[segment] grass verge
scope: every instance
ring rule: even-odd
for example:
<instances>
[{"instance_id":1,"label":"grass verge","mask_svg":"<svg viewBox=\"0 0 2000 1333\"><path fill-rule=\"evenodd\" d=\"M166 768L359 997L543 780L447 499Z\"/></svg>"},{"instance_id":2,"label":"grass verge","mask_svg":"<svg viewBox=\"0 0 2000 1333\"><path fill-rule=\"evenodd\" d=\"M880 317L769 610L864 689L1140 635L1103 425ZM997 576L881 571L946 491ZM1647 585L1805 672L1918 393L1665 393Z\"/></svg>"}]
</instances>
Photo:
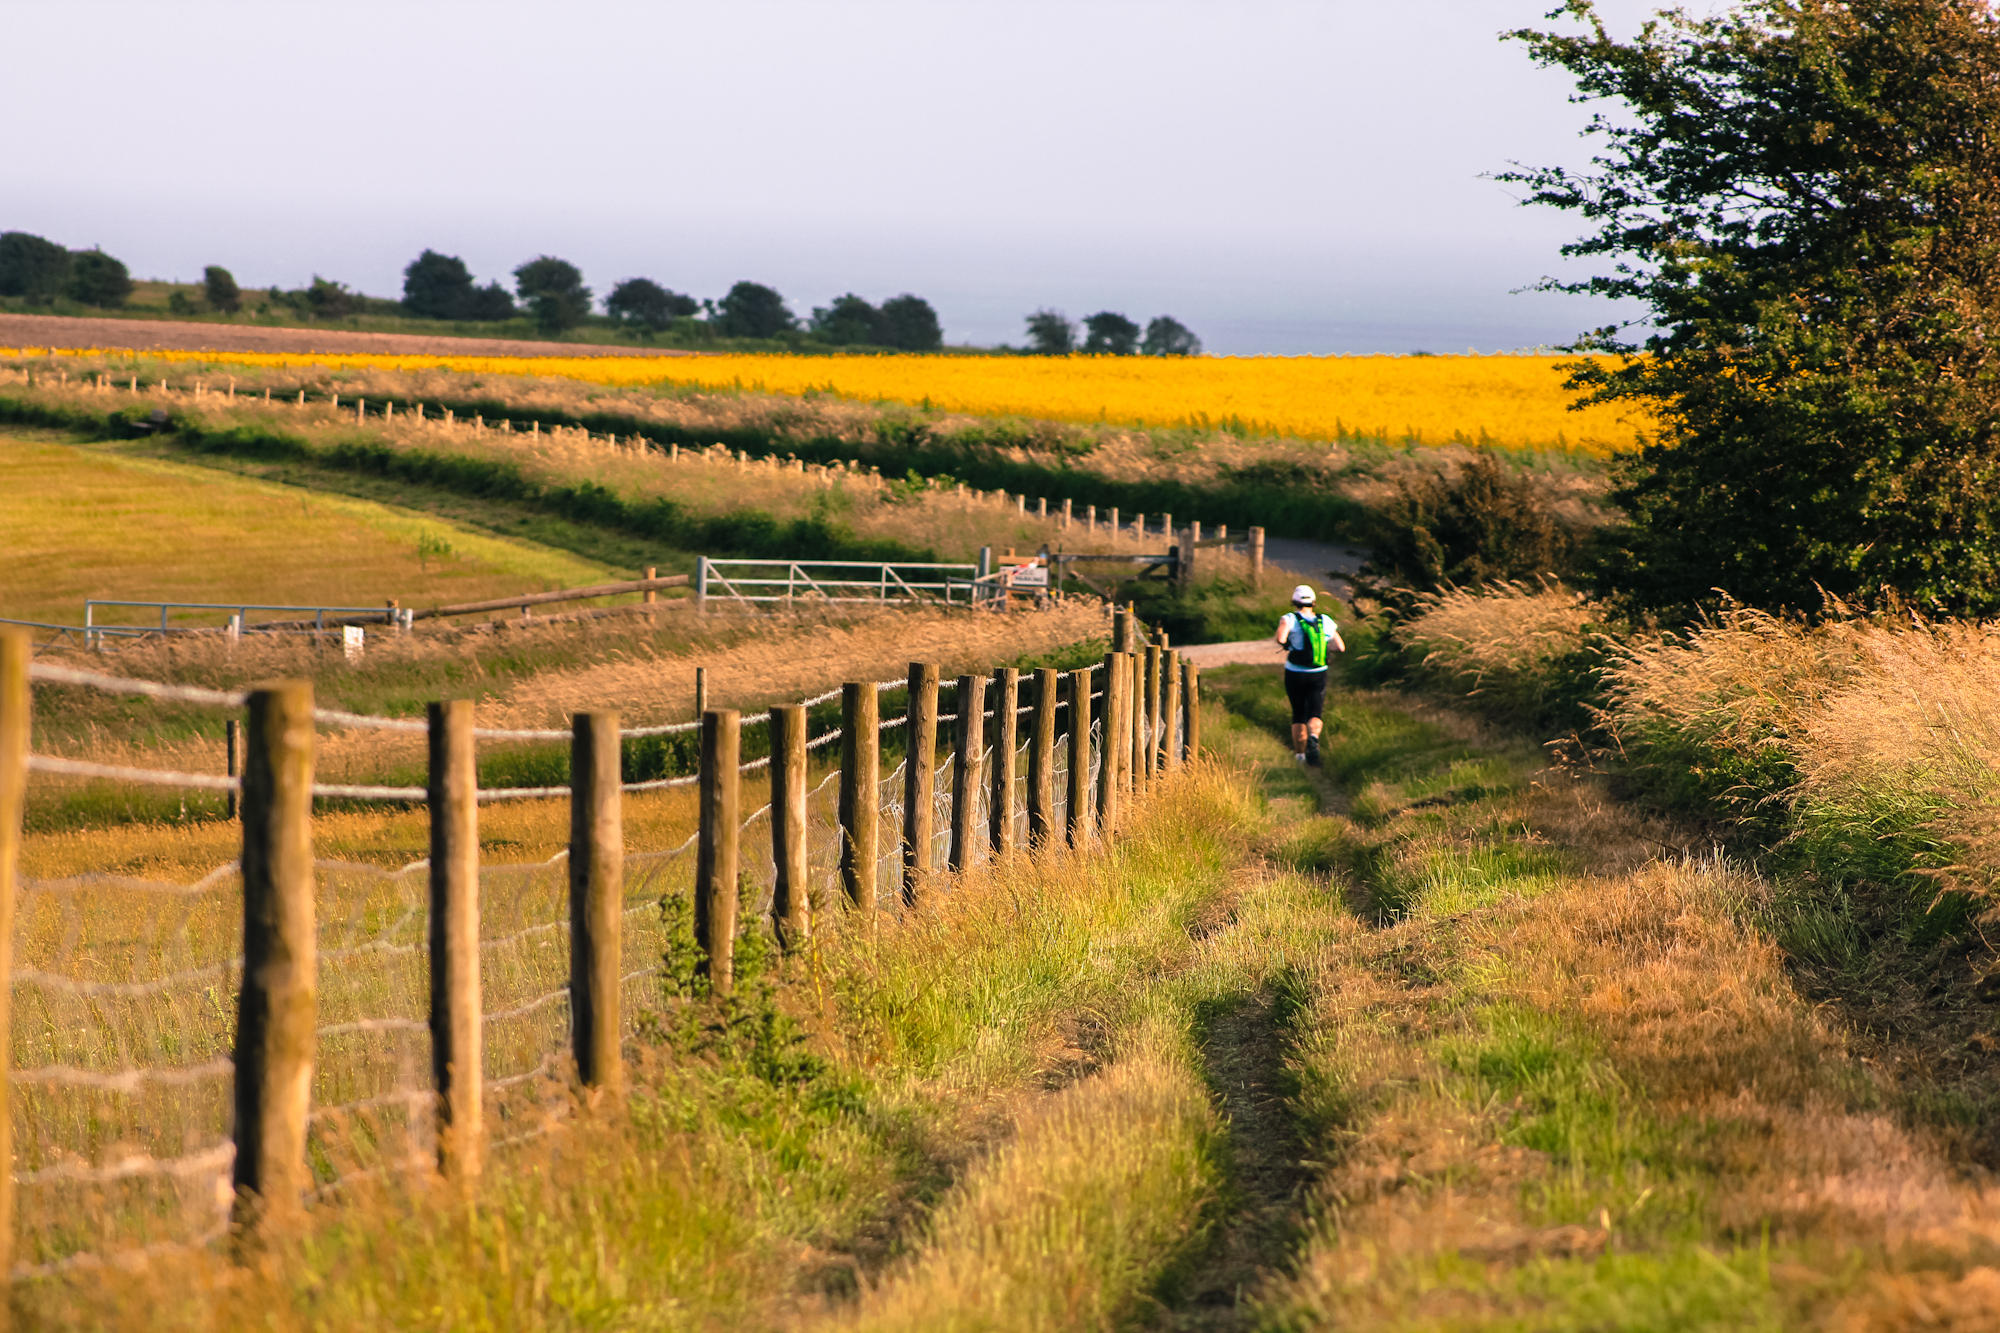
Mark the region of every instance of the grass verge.
<instances>
[{"instance_id":1,"label":"grass verge","mask_svg":"<svg viewBox=\"0 0 2000 1333\"><path fill-rule=\"evenodd\" d=\"M1930 1295L1955 1312L1990 1308L1984 1276L1994 1258L1981 1187L1954 1171L1950 1141L1933 1117L1855 1055L1844 1032L1800 995L1765 924L1773 889L1749 869L1712 855L1663 855L1686 831L1610 800L1601 780L1551 770L1530 744L1404 697L1347 694L1333 701L1319 831L1302 837L1366 926L1297 961L1289 1026L1297 1115L1321 1172L1306 1244L1259 1296L1262 1326L1273 1329L1715 1329L1903 1326ZM1266 722L1283 704L1274 675L1235 668L1206 678L1237 714Z\"/></svg>"}]
</instances>

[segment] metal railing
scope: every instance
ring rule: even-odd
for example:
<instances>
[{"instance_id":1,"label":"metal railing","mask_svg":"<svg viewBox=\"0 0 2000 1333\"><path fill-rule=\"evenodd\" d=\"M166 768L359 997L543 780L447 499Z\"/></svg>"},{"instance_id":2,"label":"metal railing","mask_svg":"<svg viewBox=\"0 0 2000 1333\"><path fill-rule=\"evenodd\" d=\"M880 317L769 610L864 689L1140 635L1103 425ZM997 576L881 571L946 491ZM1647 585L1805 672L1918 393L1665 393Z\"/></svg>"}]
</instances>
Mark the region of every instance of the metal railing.
<instances>
[{"instance_id":1,"label":"metal railing","mask_svg":"<svg viewBox=\"0 0 2000 1333\"><path fill-rule=\"evenodd\" d=\"M86 646L96 648L103 638L164 634L191 627L177 627L170 623L173 613L187 611L215 611L231 613L227 622L218 628L233 632L338 629L357 620L390 624L403 624L404 615L390 607L343 607L333 606L194 603L90 599L85 602L83 633ZM105 624L97 621L98 608L142 608L159 613L157 624L114 624ZM254 622L250 618L252 612L285 614L306 619Z\"/></svg>"},{"instance_id":2,"label":"metal railing","mask_svg":"<svg viewBox=\"0 0 2000 1333\"><path fill-rule=\"evenodd\" d=\"M698 605L715 595L743 602L791 602L798 601L906 603L928 601L968 604L981 599L997 575L981 575L979 565L911 562L801 561L699 558L694 588Z\"/></svg>"}]
</instances>

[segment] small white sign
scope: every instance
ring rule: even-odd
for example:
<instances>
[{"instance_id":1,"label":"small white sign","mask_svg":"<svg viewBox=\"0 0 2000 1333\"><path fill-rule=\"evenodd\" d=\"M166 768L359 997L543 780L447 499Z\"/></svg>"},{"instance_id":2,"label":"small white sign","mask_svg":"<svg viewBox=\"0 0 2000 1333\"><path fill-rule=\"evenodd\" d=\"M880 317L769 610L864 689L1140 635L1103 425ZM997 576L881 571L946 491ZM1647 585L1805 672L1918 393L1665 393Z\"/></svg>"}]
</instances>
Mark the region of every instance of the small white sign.
<instances>
[{"instance_id":1,"label":"small white sign","mask_svg":"<svg viewBox=\"0 0 2000 1333\"><path fill-rule=\"evenodd\" d=\"M1008 581L1010 587L1019 588L1046 588L1049 583L1049 572L1047 566L1039 563L1016 566L1010 571Z\"/></svg>"},{"instance_id":2,"label":"small white sign","mask_svg":"<svg viewBox=\"0 0 2000 1333\"><path fill-rule=\"evenodd\" d=\"M365 649L365 630L359 626L343 626L343 649L346 660L352 662L361 660Z\"/></svg>"}]
</instances>

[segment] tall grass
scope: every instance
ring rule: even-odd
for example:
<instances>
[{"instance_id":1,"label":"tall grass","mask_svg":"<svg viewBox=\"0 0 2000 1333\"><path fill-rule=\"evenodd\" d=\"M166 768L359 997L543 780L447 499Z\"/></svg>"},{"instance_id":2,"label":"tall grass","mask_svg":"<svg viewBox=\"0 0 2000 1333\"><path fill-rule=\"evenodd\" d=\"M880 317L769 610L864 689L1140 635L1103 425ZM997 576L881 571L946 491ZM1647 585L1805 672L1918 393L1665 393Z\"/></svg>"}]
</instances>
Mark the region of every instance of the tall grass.
<instances>
[{"instance_id":1,"label":"tall grass","mask_svg":"<svg viewBox=\"0 0 2000 1333\"><path fill-rule=\"evenodd\" d=\"M1577 718L1599 761L1615 764L1630 788L1671 809L1711 818L1743 847L1769 856L1797 889L1796 947L1803 958L1849 967L1860 957L1863 936L1884 932L1924 947L1960 935L2000 904L2000 842L1993 813L2000 776L2000 636L1992 625L1930 620L1911 613L1869 614L1836 604L1812 622L1733 605L1684 633L1666 634L1610 624L1606 611L1563 589L1506 588L1444 594L1392 634L1394 661L1414 681L1467 699L1509 724L1552 730ZM1872 924L1851 920L1851 889L1888 893Z\"/></svg>"}]
</instances>

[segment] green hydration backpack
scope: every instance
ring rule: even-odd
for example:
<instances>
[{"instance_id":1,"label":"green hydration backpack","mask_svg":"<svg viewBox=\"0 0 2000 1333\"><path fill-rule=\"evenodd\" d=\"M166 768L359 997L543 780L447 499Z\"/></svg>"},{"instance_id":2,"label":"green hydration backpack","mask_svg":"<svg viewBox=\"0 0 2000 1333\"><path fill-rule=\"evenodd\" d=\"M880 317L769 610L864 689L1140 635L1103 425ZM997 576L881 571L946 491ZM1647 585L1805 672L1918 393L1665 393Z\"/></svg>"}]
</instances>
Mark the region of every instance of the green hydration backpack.
<instances>
[{"instance_id":1,"label":"green hydration backpack","mask_svg":"<svg viewBox=\"0 0 2000 1333\"><path fill-rule=\"evenodd\" d=\"M1309 620L1303 613L1294 612L1295 621L1304 632L1311 657L1310 664L1298 660L1303 654L1294 650L1289 661L1293 666L1323 668L1327 665L1326 617L1315 612Z\"/></svg>"}]
</instances>

